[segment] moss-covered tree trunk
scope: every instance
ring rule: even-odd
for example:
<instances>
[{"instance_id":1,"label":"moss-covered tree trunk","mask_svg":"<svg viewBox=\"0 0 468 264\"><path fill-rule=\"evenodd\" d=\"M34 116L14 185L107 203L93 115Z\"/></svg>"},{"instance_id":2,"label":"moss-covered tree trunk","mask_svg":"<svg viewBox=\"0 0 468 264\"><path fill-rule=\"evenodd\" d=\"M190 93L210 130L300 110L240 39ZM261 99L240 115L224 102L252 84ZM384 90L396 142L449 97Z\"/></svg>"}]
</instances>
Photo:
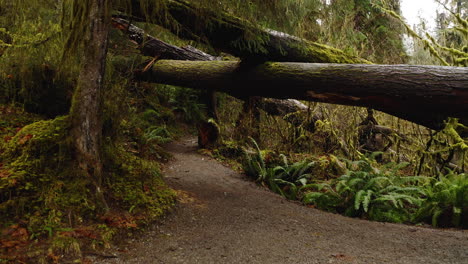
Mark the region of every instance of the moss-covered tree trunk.
<instances>
[{"instance_id":1,"label":"moss-covered tree trunk","mask_svg":"<svg viewBox=\"0 0 468 264\"><path fill-rule=\"evenodd\" d=\"M140 0L131 0L133 20L145 21L146 14L162 13L159 17L151 21L159 24L181 37L198 41L203 41L215 48L246 60L256 63L263 61L321 62L330 63L371 63L363 59L349 55L340 50L321 44L309 41L274 30L262 28L238 17L233 16L226 12L221 12L203 8L184 0L163 0L146 3L143 9ZM119 8L125 12L129 9L124 7Z\"/></svg>"},{"instance_id":2,"label":"moss-covered tree trunk","mask_svg":"<svg viewBox=\"0 0 468 264\"><path fill-rule=\"evenodd\" d=\"M106 63L106 59L108 42L108 34L110 29L109 16L110 0L89 0L88 24L84 42L84 53L82 65L72 103L70 115L72 127L71 132L76 159L79 167L79 171L91 180L94 190L100 209L106 210L107 208L101 187L103 167L101 156L102 122L101 118L102 108L102 93Z\"/></svg>"}]
</instances>

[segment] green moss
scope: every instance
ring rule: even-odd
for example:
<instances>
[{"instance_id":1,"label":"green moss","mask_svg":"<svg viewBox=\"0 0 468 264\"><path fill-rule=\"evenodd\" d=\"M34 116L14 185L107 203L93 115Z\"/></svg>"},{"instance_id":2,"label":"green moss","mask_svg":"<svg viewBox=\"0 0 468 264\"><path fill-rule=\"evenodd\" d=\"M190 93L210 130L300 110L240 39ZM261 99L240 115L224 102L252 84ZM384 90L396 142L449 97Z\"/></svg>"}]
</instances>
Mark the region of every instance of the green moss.
<instances>
[{"instance_id":1,"label":"green moss","mask_svg":"<svg viewBox=\"0 0 468 264\"><path fill-rule=\"evenodd\" d=\"M72 171L69 164L71 160L66 142L69 123L66 116L51 120L39 121L26 126L19 131L15 136L4 145L4 151L0 157L5 164L3 168L5 177L0 177L0 212L3 216L1 225L18 218L28 222L28 228L31 233L39 235L46 234L52 229L60 225L60 220L65 211L74 208L81 208L87 201L83 198L87 191L85 182L76 181L68 174Z\"/></svg>"},{"instance_id":2,"label":"green moss","mask_svg":"<svg viewBox=\"0 0 468 264\"><path fill-rule=\"evenodd\" d=\"M0 189L3 193L0 197L0 209L3 209L4 202L12 203L9 198L13 192L21 198L23 193L31 193L40 189L44 182L49 182L54 180L48 176L52 171L56 171L60 167L61 161L59 154L61 151L61 143L65 139L68 122L66 117L60 117L53 120L35 122L22 128L13 138L3 145L3 152L1 157L5 165L5 170L8 171L7 176L0 178Z\"/></svg>"},{"instance_id":3,"label":"green moss","mask_svg":"<svg viewBox=\"0 0 468 264\"><path fill-rule=\"evenodd\" d=\"M79 247L74 240L55 239L64 231L71 230L76 226L87 225L102 221L96 210L96 199L91 190L93 185L90 179L81 175L77 169L68 143L69 125L68 117L64 116L51 120L38 121L24 127L3 146L3 152L0 157L4 165L0 168L0 226L5 227L20 220L27 229L31 238L52 237L54 242L66 242L63 247L56 244L50 246L54 249L72 248L75 253L79 251ZM122 143L112 142L106 142L104 155L106 174L104 183L102 187L113 210L117 212L126 211L132 215L139 215L139 220L149 221L161 216L174 205L175 193L163 181L156 162L146 160L128 151L124 148ZM110 237L99 236L99 239L110 239ZM99 234L99 230L94 231Z\"/></svg>"},{"instance_id":4,"label":"green moss","mask_svg":"<svg viewBox=\"0 0 468 264\"><path fill-rule=\"evenodd\" d=\"M213 154L214 156L219 158L221 157L238 161L240 161L240 159L243 155L244 154L244 150L242 148L237 142L233 141L223 141L217 148L213 150Z\"/></svg>"},{"instance_id":5,"label":"green moss","mask_svg":"<svg viewBox=\"0 0 468 264\"><path fill-rule=\"evenodd\" d=\"M25 126L34 122L44 119L40 115L33 114L26 112L21 108L11 105L0 105L0 153L3 153L2 149L6 142L8 142L17 132L21 128Z\"/></svg>"},{"instance_id":6,"label":"green moss","mask_svg":"<svg viewBox=\"0 0 468 264\"><path fill-rule=\"evenodd\" d=\"M111 195L110 199L120 208L125 210L132 214L142 214L146 215L146 220L150 220L159 217L172 207L175 201L175 192L166 185L163 181L157 163L145 160L125 151L123 148L109 148L106 153L110 159L107 163L109 174L105 181Z\"/></svg>"},{"instance_id":7,"label":"green moss","mask_svg":"<svg viewBox=\"0 0 468 264\"><path fill-rule=\"evenodd\" d=\"M370 64L372 63L361 58L349 55L338 49L333 48L328 46L316 43L311 43L307 47L306 52L307 56L310 60L310 62L325 63L334 63L355 64Z\"/></svg>"},{"instance_id":8,"label":"green moss","mask_svg":"<svg viewBox=\"0 0 468 264\"><path fill-rule=\"evenodd\" d=\"M65 139L67 130L68 132L68 118L65 116L51 120L39 121L23 127L15 136L4 145L5 149L4 153L2 154L2 158L6 161L11 161L17 164L12 167L17 167L21 161L26 162L31 162L38 158L42 158L39 156L50 154L50 152L54 152L55 148Z\"/></svg>"}]
</instances>

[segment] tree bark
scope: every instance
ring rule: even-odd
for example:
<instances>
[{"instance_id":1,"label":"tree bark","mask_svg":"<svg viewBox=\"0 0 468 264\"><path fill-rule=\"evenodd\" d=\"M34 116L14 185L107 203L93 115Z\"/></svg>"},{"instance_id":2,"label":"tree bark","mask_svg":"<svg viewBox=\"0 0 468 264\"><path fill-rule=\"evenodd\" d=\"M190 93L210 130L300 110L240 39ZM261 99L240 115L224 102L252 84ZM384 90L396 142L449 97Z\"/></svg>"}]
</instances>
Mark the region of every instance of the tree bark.
<instances>
[{"instance_id":1,"label":"tree bark","mask_svg":"<svg viewBox=\"0 0 468 264\"><path fill-rule=\"evenodd\" d=\"M468 68L454 67L421 66L401 65L360 65L338 64L290 63L272 62L253 67L243 67L238 62L226 61L197 62L193 61L170 61L166 60L157 62L151 70L137 76L142 80L188 87L199 89L216 89L240 97L257 96L283 99L288 98L357 106L370 107L434 129L440 129L443 120L449 117L461 118L463 123L467 125L468 101Z\"/></svg>"},{"instance_id":2,"label":"tree bark","mask_svg":"<svg viewBox=\"0 0 468 264\"><path fill-rule=\"evenodd\" d=\"M99 209L108 210L101 187L103 168L101 157L102 125L101 115L102 111L102 101L101 96L104 79L108 41L108 35L110 28L108 16L109 4L110 0L94 0L90 2L90 11L88 17L89 24L87 32L85 36L85 45L83 61L72 103L70 114L72 126L71 135L74 142L75 155L81 172L91 179L94 185L94 190L97 200Z\"/></svg>"}]
</instances>

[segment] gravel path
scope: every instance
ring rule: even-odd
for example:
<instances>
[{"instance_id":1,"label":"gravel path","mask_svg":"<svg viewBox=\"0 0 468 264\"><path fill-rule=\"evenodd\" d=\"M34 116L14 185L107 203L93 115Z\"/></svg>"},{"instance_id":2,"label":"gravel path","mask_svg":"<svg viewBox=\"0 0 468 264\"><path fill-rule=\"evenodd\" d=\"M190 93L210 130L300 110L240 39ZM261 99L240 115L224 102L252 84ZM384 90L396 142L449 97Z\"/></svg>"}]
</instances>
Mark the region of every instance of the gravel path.
<instances>
[{"instance_id":1,"label":"gravel path","mask_svg":"<svg viewBox=\"0 0 468 264\"><path fill-rule=\"evenodd\" d=\"M166 166L165 172L167 183L179 192L179 206L159 224L137 238L123 242L115 251L118 258L96 261L96 263L380 263L468 263L468 232L459 230L443 230L385 223L372 222L349 218L309 208L286 200L275 194L268 191L245 179L243 175L237 173L210 158L196 153L196 141L190 137L167 145L168 151L174 155L174 160Z\"/></svg>"}]
</instances>

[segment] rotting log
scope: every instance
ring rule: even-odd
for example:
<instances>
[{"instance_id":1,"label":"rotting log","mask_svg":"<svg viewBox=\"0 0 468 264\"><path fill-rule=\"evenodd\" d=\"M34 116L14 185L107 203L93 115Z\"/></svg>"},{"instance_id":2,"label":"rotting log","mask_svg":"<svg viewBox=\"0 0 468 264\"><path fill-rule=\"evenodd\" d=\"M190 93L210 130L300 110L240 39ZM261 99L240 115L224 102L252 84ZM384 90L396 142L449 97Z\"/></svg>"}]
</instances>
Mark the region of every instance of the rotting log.
<instances>
[{"instance_id":1,"label":"rotting log","mask_svg":"<svg viewBox=\"0 0 468 264\"><path fill-rule=\"evenodd\" d=\"M284 99L296 99L366 107L373 108L433 129L440 129L444 120L448 117L460 118L462 123L467 124L468 102L468 68L431 66L399 65L337 64L295 63L268 62L257 66L245 67L237 62L227 61L177 61L163 60L157 62L149 71L139 74L138 78L145 81L169 84L199 89L215 89L239 97L257 96Z\"/></svg>"},{"instance_id":2,"label":"rotting log","mask_svg":"<svg viewBox=\"0 0 468 264\"><path fill-rule=\"evenodd\" d=\"M330 63L371 63L361 58L347 54L340 50L329 46L309 41L278 31L262 28L247 21L224 12L216 11L201 7L182 0L168 0L146 3L145 7L141 7L139 0L131 0L133 19L143 21L147 20L145 14L152 14L163 12L159 17L147 22L157 23L173 32L180 37L206 43L216 49L250 61L284 61ZM122 12L129 9L122 7ZM163 6L164 8L157 8Z\"/></svg>"}]
</instances>

